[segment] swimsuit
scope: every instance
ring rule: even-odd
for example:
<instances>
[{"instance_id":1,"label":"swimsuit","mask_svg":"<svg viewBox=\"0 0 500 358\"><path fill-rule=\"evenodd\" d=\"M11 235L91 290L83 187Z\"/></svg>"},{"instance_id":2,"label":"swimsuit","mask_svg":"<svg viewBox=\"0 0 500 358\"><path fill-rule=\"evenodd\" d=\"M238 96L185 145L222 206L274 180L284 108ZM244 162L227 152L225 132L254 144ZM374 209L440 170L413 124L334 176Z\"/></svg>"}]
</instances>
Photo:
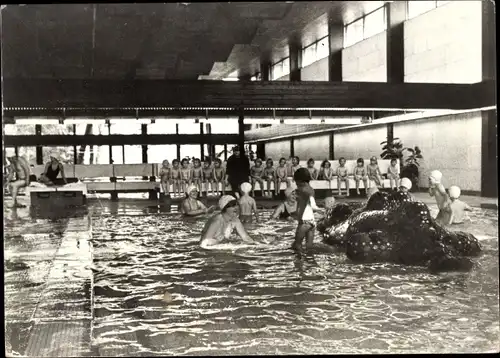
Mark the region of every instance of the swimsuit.
<instances>
[{"instance_id":1,"label":"swimsuit","mask_svg":"<svg viewBox=\"0 0 500 358\"><path fill-rule=\"evenodd\" d=\"M60 169L58 164L57 168L54 170L52 169L52 165L50 165L47 170L46 174L44 175L51 181L53 181L57 179Z\"/></svg>"},{"instance_id":2,"label":"swimsuit","mask_svg":"<svg viewBox=\"0 0 500 358\"><path fill-rule=\"evenodd\" d=\"M193 168L192 173L192 178L198 180L196 179L201 179L202 173L202 169L200 168Z\"/></svg>"},{"instance_id":3,"label":"swimsuit","mask_svg":"<svg viewBox=\"0 0 500 358\"><path fill-rule=\"evenodd\" d=\"M172 169L171 172L171 178L175 180L179 179L180 177L180 170L178 169Z\"/></svg>"},{"instance_id":4,"label":"swimsuit","mask_svg":"<svg viewBox=\"0 0 500 358\"><path fill-rule=\"evenodd\" d=\"M211 180L213 179L213 175L214 171L211 169L203 169L203 176L204 180Z\"/></svg>"},{"instance_id":5,"label":"swimsuit","mask_svg":"<svg viewBox=\"0 0 500 358\"><path fill-rule=\"evenodd\" d=\"M190 179L190 174L191 170L189 168L187 169L181 169L180 172L182 181L183 180L185 180L185 181Z\"/></svg>"},{"instance_id":6,"label":"swimsuit","mask_svg":"<svg viewBox=\"0 0 500 358\"><path fill-rule=\"evenodd\" d=\"M283 203L284 209L279 215L279 219L287 219L297 213L295 212L297 211L289 212L287 208L287 204L285 203Z\"/></svg>"},{"instance_id":7,"label":"swimsuit","mask_svg":"<svg viewBox=\"0 0 500 358\"><path fill-rule=\"evenodd\" d=\"M194 209L191 203L191 200L187 199L186 199L189 206L190 212L192 211L199 210L203 207L199 204L203 204L200 201L196 200L195 208Z\"/></svg>"},{"instance_id":8,"label":"swimsuit","mask_svg":"<svg viewBox=\"0 0 500 358\"><path fill-rule=\"evenodd\" d=\"M224 170L221 168L217 168L213 170L215 171L214 172L215 178L217 181L221 181L223 180Z\"/></svg>"}]
</instances>

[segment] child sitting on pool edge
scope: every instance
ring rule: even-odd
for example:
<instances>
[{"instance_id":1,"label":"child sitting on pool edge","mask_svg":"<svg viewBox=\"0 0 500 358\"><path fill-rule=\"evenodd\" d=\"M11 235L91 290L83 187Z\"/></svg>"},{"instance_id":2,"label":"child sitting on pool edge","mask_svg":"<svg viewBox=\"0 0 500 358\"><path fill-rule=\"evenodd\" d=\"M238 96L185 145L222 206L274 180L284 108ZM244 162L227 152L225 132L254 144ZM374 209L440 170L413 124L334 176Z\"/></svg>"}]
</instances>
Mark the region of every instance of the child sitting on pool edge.
<instances>
[{"instance_id":1,"label":"child sitting on pool edge","mask_svg":"<svg viewBox=\"0 0 500 358\"><path fill-rule=\"evenodd\" d=\"M314 211L320 210L316 205L314 197L314 189L309 184L311 177L307 168L300 168L295 171L293 178L297 186L297 200L298 204L297 207L299 223L298 224L292 249L298 253L302 252L302 241L306 238L306 249L312 248L314 238L316 223L315 224Z\"/></svg>"},{"instance_id":2,"label":"child sitting on pool edge","mask_svg":"<svg viewBox=\"0 0 500 358\"><path fill-rule=\"evenodd\" d=\"M455 224L459 224L463 223L466 216L465 211L470 211L473 209L469 205L462 201L458 199L460 197L461 191L458 186L451 186L448 191L449 195L451 201L448 206L447 209L450 214L450 219L449 217L448 225Z\"/></svg>"},{"instance_id":3,"label":"child sitting on pool edge","mask_svg":"<svg viewBox=\"0 0 500 358\"><path fill-rule=\"evenodd\" d=\"M238 199L238 203L240 207L240 214L239 218L242 223L252 223L252 214L256 215L255 216L255 221L258 222L258 215L256 203L255 199L250 196L249 194L252 189L252 184L245 182L240 185L240 189L242 196Z\"/></svg>"}]
</instances>

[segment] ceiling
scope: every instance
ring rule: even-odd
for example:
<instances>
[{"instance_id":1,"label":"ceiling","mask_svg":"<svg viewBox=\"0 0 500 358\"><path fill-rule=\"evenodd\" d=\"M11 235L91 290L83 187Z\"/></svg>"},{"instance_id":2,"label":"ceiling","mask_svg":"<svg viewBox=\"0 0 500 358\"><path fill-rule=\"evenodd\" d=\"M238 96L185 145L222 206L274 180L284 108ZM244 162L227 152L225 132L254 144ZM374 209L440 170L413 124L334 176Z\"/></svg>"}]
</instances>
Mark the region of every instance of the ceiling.
<instances>
[{"instance_id":1,"label":"ceiling","mask_svg":"<svg viewBox=\"0 0 500 358\"><path fill-rule=\"evenodd\" d=\"M1 19L2 29L2 74L4 78L131 79L171 79L194 80L199 78L220 79L236 71L240 75L253 75L260 70L260 58L276 62L288 55L288 44L290 39L298 39L303 46L327 35L328 12L335 23L348 23L382 5L380 1L283 2L227 3L218 2L196 3L88 4L12 5L2 6Z\"/></svg>"}]
</instances>

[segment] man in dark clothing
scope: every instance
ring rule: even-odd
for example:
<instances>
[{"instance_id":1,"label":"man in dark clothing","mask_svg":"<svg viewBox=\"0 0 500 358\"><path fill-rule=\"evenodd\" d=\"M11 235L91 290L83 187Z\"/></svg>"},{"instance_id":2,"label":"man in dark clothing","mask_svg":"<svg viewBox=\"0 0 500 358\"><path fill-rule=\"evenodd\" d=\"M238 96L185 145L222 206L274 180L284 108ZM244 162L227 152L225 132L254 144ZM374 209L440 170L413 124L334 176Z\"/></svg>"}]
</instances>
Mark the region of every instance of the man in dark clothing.
<instances>
[{"instance_id":1,"label":"man in dark clothing","mask_svg":"<svg viewBox=\"0 0 500 358\"><path fill-rule=\"evenodd\" d=\"M238 146L232 148L233 154L228 158L226 168L226 182L228 182L231 187L232 192L235 197L239 198L239 186L244 182L249 182L250 170L250 163L248 157L243 153L240 154L240 150Z\"/></svg>"}]
</instances>

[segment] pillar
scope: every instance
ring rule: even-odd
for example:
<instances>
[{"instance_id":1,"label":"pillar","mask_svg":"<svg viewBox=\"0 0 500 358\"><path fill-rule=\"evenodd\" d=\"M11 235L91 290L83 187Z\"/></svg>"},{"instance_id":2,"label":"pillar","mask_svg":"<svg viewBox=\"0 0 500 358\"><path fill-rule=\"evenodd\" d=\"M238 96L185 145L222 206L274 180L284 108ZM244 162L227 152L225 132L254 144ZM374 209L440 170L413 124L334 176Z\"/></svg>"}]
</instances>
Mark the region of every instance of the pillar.
<instances>
[{"instance_id":1,"label":"pillar","mask_svg":"<svg viewBox=\"0 0 500 358\"><path fill-rule=\"evenodd\" d=\"M73 164L77 164L77 146L75 145L73 145ZM76 135L76 124L73 124L73 135ZM110 149L112 148L110 147L109 147ZM110 162L111 164L111 161Z\"/></svg>"},{"instance_id":2,"label":"pillar","mask_svg":"<svg viewBox=\"0 0 500 358\"><path fill-rule=\"evenodd\" d=\"M338 24L338 20L334 20L334 15L330 14L328 22L329 44L329 81L333 81L338 82L342 81L342 54L344 43L344 26L342 23Z\"/></svg>"},{"instance_id":3,"label":"pillar","mask_svg":"<svg viewBox=\"0 0 500 358\"><path fill-rule=\"evenodd\" d=\"M39 145L40 146L36 146L36 164L39 165L43 165L43 147ZM37 136L41 136L41 125L37 124L35 126L35 135Z\"/></svg>"},{"instance_id":4,"label":"pillar","mask_svg":"<svg viewBox=\"0 0 500 358\"><path fill-rule=\"evenodd\" d=\"M261 141L256 143L256 154L257 158L261 158L264 159L266 158L265 149L265 142Z\"/></svg>"},{"instance_id":5,"label":"pillar","mask_svg":"<svg viewBox=\"0 0 500 358\"><path fill-rule=\"evenodd\" d=\"M262 60L260 64L261 76L261 81L269 81L270 79L271 64L270 61L266 60Z\"/></svg>"},{"instance_id":6,"label":"pillar","mask_svg":"<svg viewBox=\"0 0 500 358\"><path fill-rule=\"evenodd\" d=\"M241 151L244 151L244 113L243 109L240 109L238 115L238 136L239 134L238 143L238 147L239 145Z\"/></svg>"},{"instance_id":7,"label":"pillar","mask_svg":"<svg viewBox=\"0 0 500 358\"><path fill-rule=\"evenodd\" d=\"M407 1L394 1L394 2L385 3L387 16L387 29L386 33L387 39L387 51L386 55L387 59L387 83L404 83L404 23L406 19L407 5Z\"/></svg>"},{"instance_id":8,"label":"pillar","mask_svg":"<svg viewBox=\"0 0 500 358\"><path fill-rule=\"evenodd\" d=\"M387 141L389 142L393 140L394 138L394 127L393 123L388 123L387 126Z\"/></svg>"},{"instance_id":9,"label":"pillar","mask_svg":"<svg viewBox=\"0 0 500 358\"><path fill-rule=\"evenodd\" d=\"M290 140L290 156L295 156L294 147L294 140L293 136Z\"/></svg>"},{"instance_id":10,"label":"pillar","mask_svg":"<svg viewBox=\"0 0 500 358\"><path fill-rule=\"evenodd\" d=\"M147 145L143 145L141 146L142 152L142 163L148 163L148 147ZM141 124L141 135L145 137L147 136L147 124ZM148 177L144 177L141 179L145 180L148 180Z\"/></svg>"},{"instance_id":11,"label":"pillar","mask_svg":"<svg viewBox=\"0 0 500 358\"><path fill-rule=\"evenodd\" d=\"M204 130L204 124L202 123L200 123L200 160L203 161L204 161L205 157L204 148L205 141Z\"/></svg>"},{"instance_id":12,"label":"pillar","mask_svg":"<svg viewBox=\"0 0 500 358\"><path fill-rule=\"evenodd\" d=\"M182 159L179 157L181 156L180 151L180 144L177 144L176 147L177 154L177 158L178 160ZM179 135L179 125L180 124L176 123L176 135Z\"/></svg>"},{"instance_id":13,"label":"pillar","mask_svg":"<svg viewBox=\"0 0 500 358\"><path fill-rule=\"evenodd\" d=\"M290 81L301 81L301 64L302 50L300 40L294 38L289 44L289 50L290 72Z\"/></svg>"},{"instance_id":14,"label":"pillar","mask_svg":"<svg viewBox=\"0 0 500 358\"><path fill-rule=\"evenodd\" d=\"M329 136L329 160L333 160L334 158L334 132L332 131Z\"/></svg>"}]
</instances>

